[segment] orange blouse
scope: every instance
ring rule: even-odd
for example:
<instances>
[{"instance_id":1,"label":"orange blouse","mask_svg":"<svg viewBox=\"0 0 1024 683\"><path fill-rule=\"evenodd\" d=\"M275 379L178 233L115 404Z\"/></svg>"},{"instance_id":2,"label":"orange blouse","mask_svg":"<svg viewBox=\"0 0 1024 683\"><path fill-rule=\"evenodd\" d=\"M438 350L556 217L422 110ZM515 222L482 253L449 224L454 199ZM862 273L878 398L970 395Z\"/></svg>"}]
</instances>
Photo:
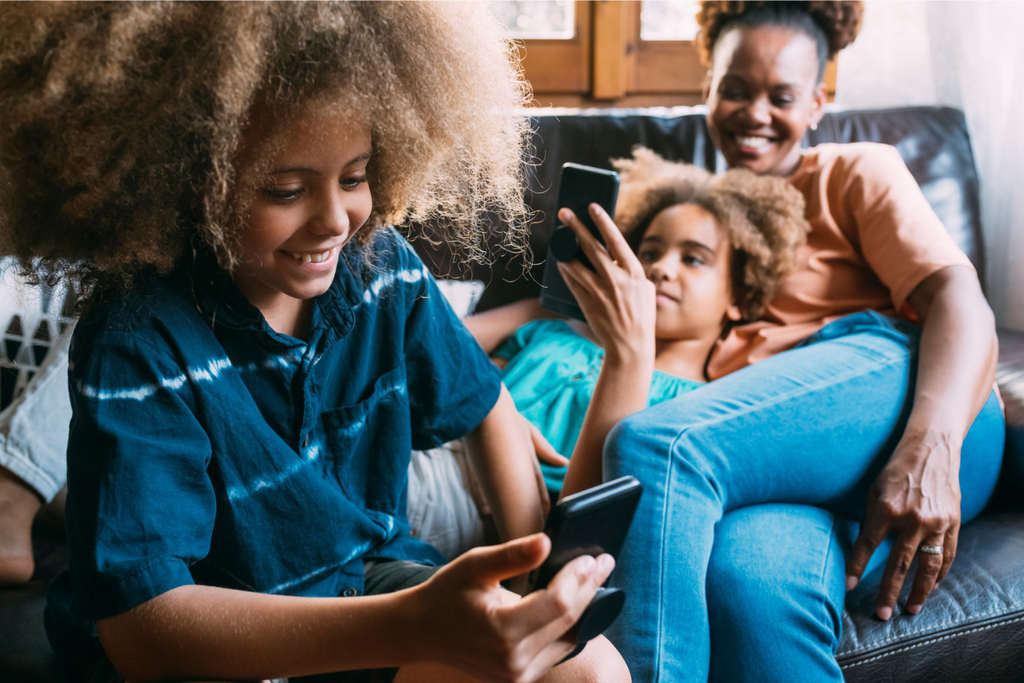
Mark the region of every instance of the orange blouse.
<instances>
[{"instance_id":1,"label":"orange blouse","mask_svg":"<svg viewBox=\"0 0 1024 683\"><path fill-rule=\"evenodd\" d=\"M707 369L712 380L792 347L837 318L866 309L914 320L915 315L906 298L930 274L952 265L973 267L935 214L895 148L877 143L845 144L823 144L806 151L796 172L787 180L805 196L807 218L811 226L807 244L799 250L797 269L785 279L760 321L735 327L716 345Z\"/></svg>"}]
</instances>

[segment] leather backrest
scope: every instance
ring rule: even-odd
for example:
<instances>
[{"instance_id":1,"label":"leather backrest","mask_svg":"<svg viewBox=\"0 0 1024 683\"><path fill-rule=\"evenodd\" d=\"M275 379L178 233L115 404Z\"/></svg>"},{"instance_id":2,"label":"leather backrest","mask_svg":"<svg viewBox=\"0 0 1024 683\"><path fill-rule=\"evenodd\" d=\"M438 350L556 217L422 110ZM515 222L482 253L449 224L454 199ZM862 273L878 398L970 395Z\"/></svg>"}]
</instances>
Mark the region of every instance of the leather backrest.
<instances>
[{"instance_id":1,"label":"leather backrest","mask_svg":"<svg viewBox=\"0 0 1024 683\"><path fill-rule=\"evenodd\" d=\"M531 233L532 268L523 256L498 256L490 267L460 268L444 248L417 241L417 248L436 274L445 277L473 277L489 284L480 305L480 310L529 296L538 296L541 267L556 208L558 171L564 162L573 162L610 169L610 159L628 156L634 144L649 147L668 159L685 161L718 172L725 169L724 161L711 142L705 124L705 107L639 110L555 110L533 117L533 153L538 163L529 169L528 203L538 214ZM946 107L919 107L876 110L846 110L830 107L816 131L808 131L804 146L828 142L872 141L895 145L939 217L978 270L984 283L978 180L964 115L958 110Z\"/></svg>"}]
</instances>

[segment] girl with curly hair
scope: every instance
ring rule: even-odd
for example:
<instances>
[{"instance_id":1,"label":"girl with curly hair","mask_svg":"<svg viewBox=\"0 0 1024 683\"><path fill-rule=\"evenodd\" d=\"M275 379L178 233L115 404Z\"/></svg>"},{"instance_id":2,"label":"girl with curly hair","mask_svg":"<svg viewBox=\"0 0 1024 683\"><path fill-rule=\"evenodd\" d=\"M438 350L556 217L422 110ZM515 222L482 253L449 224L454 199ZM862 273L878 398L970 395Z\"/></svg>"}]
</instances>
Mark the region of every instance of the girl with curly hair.
<instances>
[{"instance_id":1,"label":"girl with curly hair","mask_svg":"<svg viewBox=\"0 0 1024 683\"><path fill-rule=\"evenodd\" d=\"M575 648L571 626L612 569L611 557L578 558L546 589L521 598L498 584L538 567L549 549L528 440L498 373L445 303L427 270L391 225L435 219L472 254L486 238L482 217L495 214L522 227L521 160L526 122L514 112L526 94L507 44L472 3L29 3L3 6L0 45L0 100L6 115L0 137L0 233L3 247L42 277L68 276L90 299L71 343L67 522L71 568L51 588L45 623L60 660L79 678L92 681L247 680L327 674L335 681L627 680L625 665L605 639L592 641L578 658L548 671ZM505 544L468 553L445 567L437 550L413 537L403 510L409 453L469 433L472 457Z\"/></svg>"},{"instance_id":2,"label":"girl with curly hair","mask_svg":"<svg viewBox=\"0 0 1024 683\"><path fill-rule=\"evenodd\" d=\"M629 291L614 288L605 279L616 273L605 254L594 249L596 272L575 263L561 266L588 321L536 320L515 329L520 315L538 310L536 301L497 309L466 319L466 324L503 371L503 377L520 413L530 421L557 453L572 454L569 466L540 463L549 492L565 495L602 483L601 448L612 426L623 417L698 388L707 381L706 364L717 341L736 323L757 319L784 275L794 267L797 248L802 245L809 227L804 217L804 198L781 179L758 176L742 169L732 170L719 177L690 165L668 162L648 149L636 148L633 158L613 161L622 181L614 223L620 228L604 236L618 267L637 275ZM606 298L622 295L613 306ZM509 338L498 347L496 339Z\"/></svg>"},{"instance_id":3,"label":"girl with curly hair","mask_svg":"<svg viewBox=\"0 0 1024 683\"><path fill-rule=\"evenodd\" d=\"M860 2L703 2L698 18L710 72L706 93L709 133L730 167L783 179L803 196L811 229L796 266L767 304L762 320L734 326L715 346L706 370L714 383L626 418L614 428L604 449L604 476L635 475L646 487L633 525L645 531L628 536L613 580L631 596L609 636L621 649L637 681L843 681L835 656L840 639L844 597L869 567L884 568L876 607L879 619L892 619L898 595L915 557L917 567L902 618L912 619L953 562L960 524L978 514L993 491L1000 467L1005 427L993 386L996 352L994 321L971 264L940 223L895 149L879 144L827 144L801 150L801 139L822 117L826 97L822 76L825 63L856 36L862 10ZM619 273L627 293L640 273Z\"/></svg>"}]
</instances>

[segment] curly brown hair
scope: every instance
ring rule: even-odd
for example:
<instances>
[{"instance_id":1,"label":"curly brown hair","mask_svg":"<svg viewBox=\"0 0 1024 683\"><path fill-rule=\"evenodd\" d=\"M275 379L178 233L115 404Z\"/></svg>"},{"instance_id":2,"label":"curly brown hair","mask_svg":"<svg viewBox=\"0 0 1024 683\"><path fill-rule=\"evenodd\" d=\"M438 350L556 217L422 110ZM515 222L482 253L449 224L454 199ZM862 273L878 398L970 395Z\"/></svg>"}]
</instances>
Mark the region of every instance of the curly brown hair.
<instances>
[{"instance_id":1,"label":"curly brown hair","mask_svg":"<svg viewBox=\"0 0 1024 683\"><path fill-rule=\"evenodd\" d=\"M444 235L468 258L481 258L490 225L502 224L506 246L522 245L529 218L522 200L524 151L530 123L515 111L529 99L513 45L503 38L493 18L475 3L369 2L131 2L61 3L4 3L0 8L0 111L0 253L14 255L38 274L66 274L85 282L129 286L141 272L171 270L191 249L209 247L227 270L237 265L237 241L251 192L264 181L259 173L274 143L271 133L261 155L239 162L240 143L256 112L268 112L272 132L312 110L354 116L370 126L373 154L367 170L374 201L373 213L357 239L364 244L379 225L441 221Z\"/></svg>"},{"instance_id":2,"label":"curly brown hair","mask_svg":"<svg viewBox=\"0 0 1024 683\"><path fill-rule=\"evenodd\" d=\"M819 70L819 81L823 75L826 62L834 58L837 53L854 41L861 27L863 12L863 2L859 0L847 0L835 1L817 0L809 1L724 0L701 2L697 18L699 29L697 40L703 63L710 64L714 47L719 37L731 26L753 27L763 25L779 25L799 29L818 43Z\"/></svg>"},{"instance_id":3,"label":"curly brown hair","mask_svg":"<svg viewBox=\"0 0 1024 683\"><path fill-rule=\"evenodd\" d=\"M649 149L638 147L633 150L633 158L612 160L620 174L621 186L615 220L633 249L637 249L647 229L658 214L670 207L681 204L694 204L708 211L725 230L733 250L731 280L734 299L745 320L757 319L777 290L782 278L793 270L797 263L797 249L805 243L810 226L805 217L804 197L785 180L772 176L760 176L744 169L732 169L719 177L689 164L667 161Z\"/></svg>"}]
</instances>

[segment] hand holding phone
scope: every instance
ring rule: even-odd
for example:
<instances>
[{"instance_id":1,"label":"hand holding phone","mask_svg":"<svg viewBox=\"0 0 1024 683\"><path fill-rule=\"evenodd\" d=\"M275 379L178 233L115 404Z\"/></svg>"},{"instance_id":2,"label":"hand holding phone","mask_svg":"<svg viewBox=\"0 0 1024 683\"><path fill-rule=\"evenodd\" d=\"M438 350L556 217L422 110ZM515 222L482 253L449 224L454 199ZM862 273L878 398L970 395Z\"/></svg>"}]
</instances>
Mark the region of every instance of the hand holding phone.
<instances>
[{"instance_id":1,"label":"hand holding phone","mask_svg":"<svg viewBox=\"0 0 1024 683\"><path fill-rule=\"evenodd\" d=\"M544 588L564 565L585 553L595 557L604 553L617 557L627 534L642 492L642 485L635 478L627 476L569 496L559 502L548 517L544 530L552 542L551 551L544 563L531 574L532 591ZM577 622L576 631L578 645L575 654L591 639L602 633L617 617L625 602L625 593L619 588L601 588Z\"/></svg>"},{"instance_id":2,"label":"hand holding phone","mask_svg":"<svg viewBox=\"0 0 1024 683\"><path fill-rule=\"evenodd\" d=\"M589 212L589 205L596 202L610 215L614 214L619 185L618 174L612 171L566 162L561 170L557 208L569 208L587 229L600 243L604 241ZM558 223L556 215L556 225L551 235L544 272L540 300L542 305L549 310L580 320L586 320L584 315L557 268L556 261L579 260L592 269L592 265L580 248L579 241L571 229Z\"/></svg>"}]
</instances>

